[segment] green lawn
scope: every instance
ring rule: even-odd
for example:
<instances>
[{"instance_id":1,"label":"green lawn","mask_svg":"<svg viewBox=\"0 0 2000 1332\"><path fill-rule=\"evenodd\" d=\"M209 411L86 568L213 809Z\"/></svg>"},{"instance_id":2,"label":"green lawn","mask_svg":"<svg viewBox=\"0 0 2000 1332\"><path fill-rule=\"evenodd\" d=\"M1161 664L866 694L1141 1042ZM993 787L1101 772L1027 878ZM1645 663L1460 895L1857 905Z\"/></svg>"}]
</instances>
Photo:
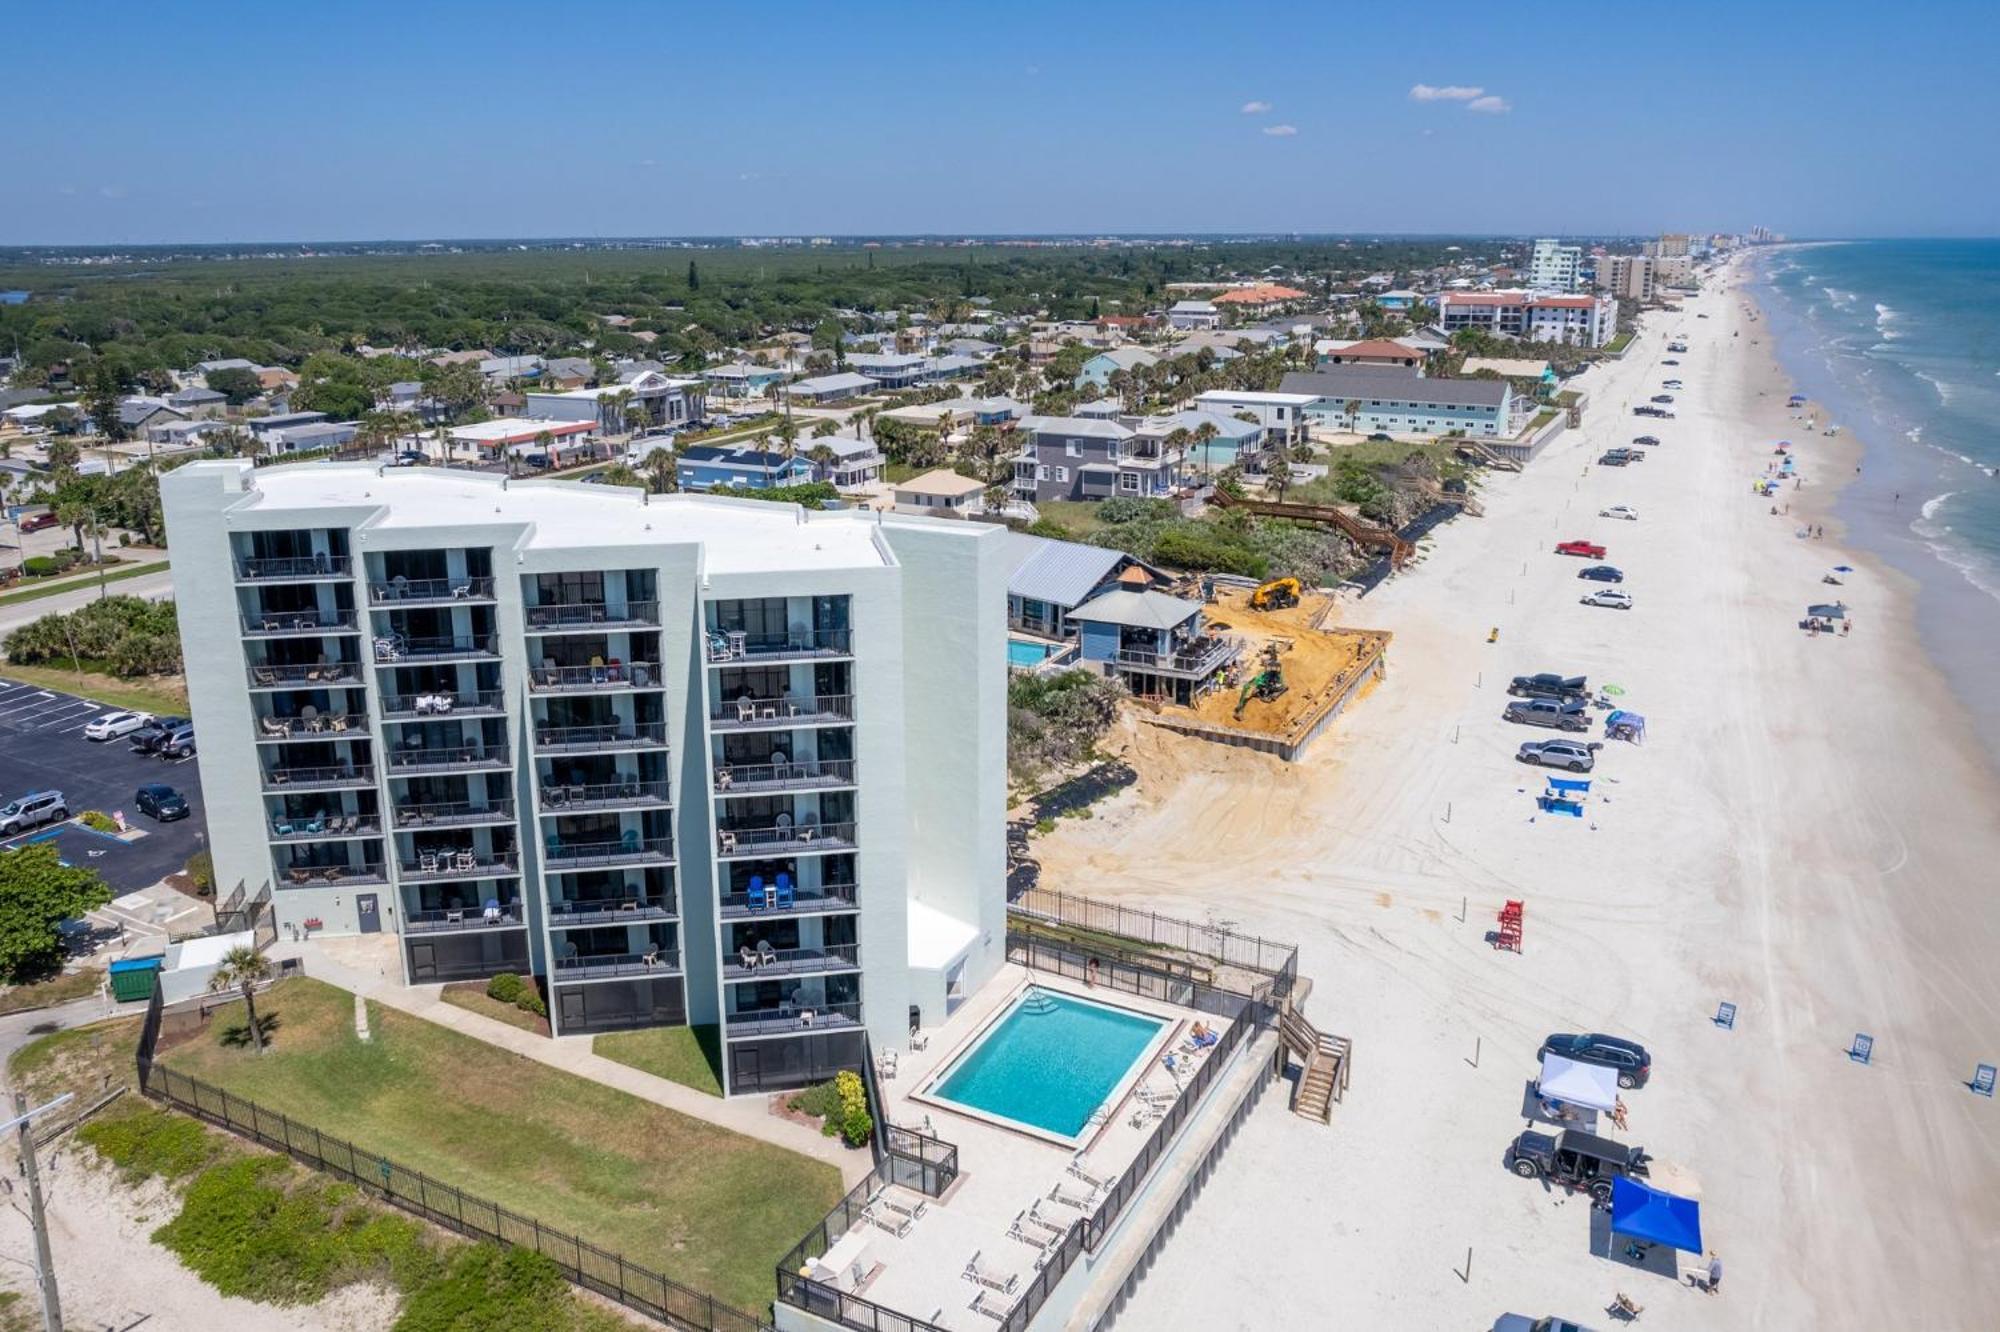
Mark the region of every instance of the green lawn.
<instances>
[{"instance_id":1,"label":"green lawn","mask_svg":"<svg viewBox=\"0 0 2000 1332\"><path fill-rule=\"evenodd\" d=\"M689 1027L655 1028L595 1036L592 1050L599 1055L720 1098L721 1094L719 1029L714 1024Z\"/></svg>"},{"instance_id":2,"label":"green lawn","mask_svg":"<svg viewBox=\"0 0 2000 1332\"><path fill-rule=\"evenodd\" d=\"M0 1014L13 1013L52 1005L97 994L106 974L94 967L60 975L45 981L11 987L0 992Z\"/></svg>"},{"instance_id":3,"label":"green lawn","mask_svg":"<svg viewBox=\"0 0 2000 1332\"><path fill-rule=\"evenodd\" d=\"M378 1005L370 1005L371 1042L355 1039L351 994L309 979L293 979L258 999L259 1015L274 1027L271 1049L260 1058L244 1049L241 1007L222 1009L206 1033L162 1055L172 1066L553 1226L565 1229L745 1310L762 1310L772 1301L775 1262L842 1196L838 1171L826 1165L657 1106Z\"/></svg>"},{"instance_id":4,"label":"green lawn","mask_svg":"<svg viewBox=\"0 0 2000 1332\"><path fill-rule=\"evenodd\" d=\"M87 575L67 577L59 580L0 595L0 605L23 603L98 586L99 580L93 571ZM110 584L145 575L167 571L171 566L167 560L152 563L135 565L104 572L103 583Z\"/></svg>"},{"instance_id":5,"label":"green lawn","mask_svg":"<svg viewBox=\"0 0 2000 1332\"><path fill-rule=\"evenodd\" d=\"M61 666L27 665L0 661L0 677L41 688L79 695L112 707L150 712L159 715L188 715L188 701L178 677L164 677L157 680L128 681L89 669L92 663L85 662L81 674Z\"/></svg>"},{"instance_id":6,"label":"green lawn","mask_svg":"<svg viewBox=\"0 0 2000 1332\"><path fill-rule=\"evenodd\" d=\"M443 1001L517 1028L543 1034L548 1032L547 1022L515 1004L501 1002L485 993L484 982L466 982L444 985L441 994Z\"/></svg>"},{"instance_id":7,"label":"green lawn","mask_svg":"<svg viewBox=\"0 0 2000 1332\"><path fill-rule=\"evenodd\" d=\"M1627 331L1618 333L1606 346L1604 350L1608 354L1615 354L1621 352L1633 340L1635 333Z\"/></svg>"},{"instance_id":8,"label":"green lawn","mask_svg":"<svg viewBox=\"0 0 2000 1332\"><path fill-rule=\"evenodd\" d=\"M1097 505L1092 502L1066 501L1036 501L1036 507L1041 518L1058 523L1070 532L1075 539L1082 540L1106 526L1097 515Z\"/></svg>"}]
</instances>

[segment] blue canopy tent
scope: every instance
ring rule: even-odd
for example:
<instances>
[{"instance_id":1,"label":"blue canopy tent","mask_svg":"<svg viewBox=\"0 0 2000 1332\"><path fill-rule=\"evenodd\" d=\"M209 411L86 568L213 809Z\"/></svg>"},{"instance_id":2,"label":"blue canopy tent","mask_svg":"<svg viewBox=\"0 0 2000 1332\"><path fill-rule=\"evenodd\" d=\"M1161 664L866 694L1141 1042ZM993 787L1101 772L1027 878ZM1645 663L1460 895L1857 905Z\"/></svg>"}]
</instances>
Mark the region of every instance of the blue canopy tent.
<instances>
[{"instance_id":1,"label":"blue canopy tent","mask_svg":"<svg viewBox=\"0 0 2000 1332\"><path fill-rule=\"evenodd\" d=\"M1537 798L1538 807L1545 812L1566 814L1581 818L1583 798L1588 793L1592 784L1587 780L1549 777L1547 781L1547 791Z\"/></svg>"},{"instance_id":2,"label":"blue canopy tent","mask_svg":"<svg viewBox=\"0 0 2000 1332\"><path fill-rule=\"evenodd\" d=\"M1605 734L1607 738L1625 740L1635 743L1643 743L1646 735L1646 720L1641 714L1628 710L1619 709L1611 711L1605 718Z\"/></svg>"},{"instance_id":3,"label":"blue canopy tent","mask_svg":"<svg viewBox=\"0 0 2000 1332\"><path fill-rule=\"evenodd\" d=\"M1623 1175L1613 1179L1611 1230L1643 1243L1658 1243L1696 1254L1703 1252L1698 1201L1655 1189Z\"/></svg>"}]
</instances>

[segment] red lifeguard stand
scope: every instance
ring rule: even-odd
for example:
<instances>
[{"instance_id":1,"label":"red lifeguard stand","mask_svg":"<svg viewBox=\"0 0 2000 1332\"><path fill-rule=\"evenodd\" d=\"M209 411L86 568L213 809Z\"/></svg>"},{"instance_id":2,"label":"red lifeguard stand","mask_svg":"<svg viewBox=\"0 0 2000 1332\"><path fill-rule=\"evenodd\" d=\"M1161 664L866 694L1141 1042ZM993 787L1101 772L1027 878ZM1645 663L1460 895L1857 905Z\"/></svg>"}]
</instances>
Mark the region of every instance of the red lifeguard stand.
<instances>
[{"instance_id":1,"label":"red lifeguard stand","mask_svg":"<svg viewBox=\"0 0 2000 1332\"><path fill-rule=\"evenodd\" d=\"M1494 939L1494 948L1509 950L1518 953L1522 952L1523 920L1523 902L1518 900L1507 900L1498 916L1498 929Z\"/></svg>"}]
</instances>

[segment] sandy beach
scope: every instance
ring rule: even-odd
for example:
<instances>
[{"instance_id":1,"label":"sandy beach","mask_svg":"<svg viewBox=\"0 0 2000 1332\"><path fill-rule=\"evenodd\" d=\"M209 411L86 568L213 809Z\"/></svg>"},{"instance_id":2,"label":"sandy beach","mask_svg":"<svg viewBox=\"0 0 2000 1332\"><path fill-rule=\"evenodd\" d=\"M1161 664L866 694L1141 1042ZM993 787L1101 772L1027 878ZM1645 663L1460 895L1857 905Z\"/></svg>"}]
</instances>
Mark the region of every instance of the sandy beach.
<instances>
[{"instance_id":1,"label":"sandy beach","mask_svg":"<svg viewBox=\"0 0 2000 1332\"><path fill-rule=\"evenodd\" d=\"M1128 1310L1132 1327L1204 1329L1334 1325L1483 1329L1504 1311L1603 1325L1615 1291L1641 1303L1651 1329L1987 1324L2000 1293L2000 1106L1967 1090L1977 1062L2000 1062L1993 867L2000 859L2000 786L1947 689L1919 652L1901 576L1842 547L1828 510L1862 443L1805 434L1735 272L1676 314L1652 314L1625 358L1589 371L1590 416L1522 474L1487 478L1482 516L1441 529L1426 559L1340 615L1395 634L1387 678L1296 766L1131 725L1123 739L1138 785L1036 843L1045 885L1130 900L1300 943L1316 1023L1356 1041L1354 1084L1329 1130L1276 1109L1255 1116ZM1677 1277L1658 1251L1642 1270L1611 1248L1592 1209L1503 1170L1544 1034L1602 1030L1643 1040L1655 1060L1651 1086L1629 1094L1630 1141L1699 1183L1707 1244L1725 1258L1726 1289L1711 1298ZM1536 816L1542 773L1513 761L1518 744L1550 734L1501 722L1508 677L1548 669L1618 684L1651 725L1646 745L1607 744L1585 819ZM1636 604L1629 612L1580 606L1579 562L1550 550L1569 537L1604 542ZM1803 487L1763 501L1750 492L1780 438L1797 441ZM1796 627L1806 605L1835 595L1854 609L1852 636L1809 638ZM1525 901L1525 952L1496 953L1485 938L1506 899ZM1596 467L1600 450L1647 432L1665 441L1641 466ZM1673 376L1685 380L1673 422L1634 418L1629 411ZM1679 367L1658 366L1670 333L1691 341ZM1870 1066L1844 1053L1861 1030L1876 1039ZM1711 1022L1721 1000L1739 1005L1733 1032ZM1842 562L1860 570L1837 590L1820 576ZM1597 517L1611 503L1636 507L1637 523ZM1824 541L1793 536L1824 521Z\"/></svg>"}]
</instances>

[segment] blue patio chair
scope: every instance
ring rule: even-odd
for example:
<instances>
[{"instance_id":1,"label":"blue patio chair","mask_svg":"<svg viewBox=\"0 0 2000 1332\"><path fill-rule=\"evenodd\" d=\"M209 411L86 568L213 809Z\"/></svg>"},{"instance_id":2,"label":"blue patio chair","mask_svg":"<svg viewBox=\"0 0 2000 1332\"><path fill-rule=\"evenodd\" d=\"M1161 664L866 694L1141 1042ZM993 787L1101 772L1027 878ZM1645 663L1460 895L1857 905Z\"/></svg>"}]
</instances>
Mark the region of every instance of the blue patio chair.
<instances>
[{"instance_id":1,"label":"blue patio chair","mask_svg":"<svg viewBox=\"0 0 2000 1332\"><path fill-rule=\"evenodd\" d=\"M309 834L322 834L325 830L325 820L324 815L315 815L305 824L303 831Z\"/></svg>"},{"instance_id":2,"label":"blue patio chair","mask_svg":"<svg viewBox=\"0 0 2000 1332\"><path fill-rule=\"evenodd\" d=\"M561 840L557 834L552 833L547 835L546 840L547 855L551 860L560 858Z\"/></svg>"},{"instance_id":3,"label":"blue patio chair","mask_svg":"<svg viewBox=\"0 0 2000 1332\"><path fill-rule=\"evenodd\" d=\"M273 818L273 830L276 835L283 836L293 835L296 830L295 825L287 818Z\"/></svg>"},{"instance_id":4,"label":"blue patio chair","mask_svg":"<svg viewBox=\"0 0 2000 1332\"><path fill-rule=\"evenodd\" d=\"M747 898L748 908L753 911L764 910L767 905L765 886L761 876L752 876L749 882L747 890Z\"/></svg>"},{"instance_id":5,"label":"blue patio chair","mask_svg":"<svg viewBox=\"0 0 2000 1332\"><path fill-rule=\"evenodd\" d=\"M620 840L621 851L628 853L635 853L639 851L641 839L639 830L625 830Z\"/></svg>"},{"instance_id":6,"label":"blue patio chair","mask_svg":"<svg viewBox=\"0 0 2000 1332\"><path fill-rule=\"evenodd\" d=\"M777 875L775 890L775 906L780 909L790 908L795 905L794 886L788 874L782 872Z\"/></svg>"}]
</instances>

